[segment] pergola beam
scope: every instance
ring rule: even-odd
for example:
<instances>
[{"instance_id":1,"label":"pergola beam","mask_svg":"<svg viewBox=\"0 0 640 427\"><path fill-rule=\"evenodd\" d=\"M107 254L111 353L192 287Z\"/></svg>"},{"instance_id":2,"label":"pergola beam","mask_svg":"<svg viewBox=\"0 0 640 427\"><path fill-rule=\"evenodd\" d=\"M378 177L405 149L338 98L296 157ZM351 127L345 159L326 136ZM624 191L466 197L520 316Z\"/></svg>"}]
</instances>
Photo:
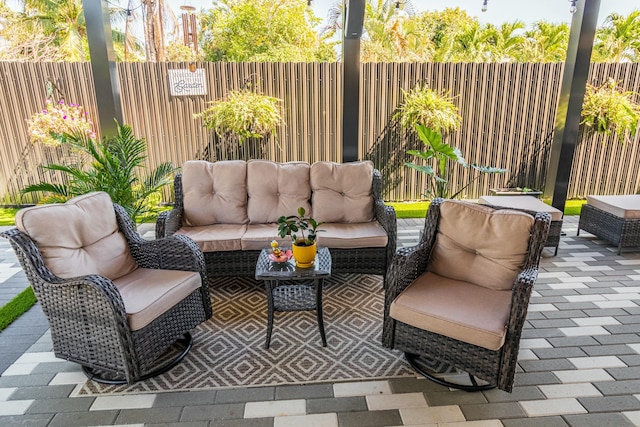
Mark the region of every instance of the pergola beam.
<instances>
[{"instance_id":1,"label":"pergola beam","mask_svg":"<svg viewBox=\"0 0 640 427\"><path fill-rule=\"evenodd\" d=\"M107 2L102 0L83 0L83 6L90 54L91 66L95 89L100 131L102 137L117 135L117 127L114 119L123 124L123 117L118 74L113 47L112 34L109 18L109 13Z\"/></svg>"},{"instance_id":2,"label":"pergola beam","mask_svg":"<svg viewBox=\"0 0 640 427\"><path fill-rule=\"evenodd\" d=\"M580 0L577 4L577 10L574 14L571 25L571 30L555 122L554 138L552 143L549 163L545 182L544 197L552 200L552 206L564 212L567 197L569 182L575 149L577 144L581 115L582 106L585 94L600 4L600 0Z\"/></svg>"},{"instance_id":3,"label":"pergola beam","mask_svg":"<svg viewBox=\"0 0 640 427\"><path fill-rule=\"evenodd\" d=\"M342 162L358 161L358 148L360 139L359 132L360 76L360 38L362 34L365 8L365 0L345 0L346 11L343 46L343 122L342 145Z\"/></svg>"}]
</instances>

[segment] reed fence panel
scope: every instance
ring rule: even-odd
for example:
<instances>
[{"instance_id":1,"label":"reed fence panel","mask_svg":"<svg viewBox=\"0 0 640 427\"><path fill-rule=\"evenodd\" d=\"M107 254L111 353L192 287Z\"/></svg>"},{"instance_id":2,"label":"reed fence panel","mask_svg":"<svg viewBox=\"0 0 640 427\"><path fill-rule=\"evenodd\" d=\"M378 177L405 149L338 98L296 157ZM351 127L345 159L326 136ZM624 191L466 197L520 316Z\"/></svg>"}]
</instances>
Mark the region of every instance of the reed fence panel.
<instances>
[{"instance_id":1,"label":"reed fence panel","mask_svg":"<svg viewBox=\"0 0 640 427\"><path fill-rule=\"evenodd\" d=\"M340 161L342 154L342 63L198 63L196 67L204 69L207 81L207 95L174 97L169 94L168 69L187 69L187 63L118 63L124 121L132 126L136 135L145 137L148 144L148 167L167 161L180 165L191 158L211 160L264 158L279 161ZM421 144L413 134L399 127L392 116L403 100L403 92L422 82L452 96L462 115L462 127L445 140L459 148L469 162L508 168L509 174L482 176L463 192L470 199L487 193L490 187L511 185L543 187L563 64L401 63L365 63L361 70L360 138L359 145L360 158L373 160L385 178L384 197L388 200L419 200L426 189L425 177L405 167L407 149L421 149ZM43 180L61 180L59 176L38 167L44 163L76 161L65 147L47 147L31 143L28 137L26 119L43 108L47 80L53 81L65 100L83 105L93 119L97 120L94 87L89 63L0 63L0 183L0 202L6 204L32 203L35 199L20 194L20 189ZM582 197L588 194L619 194L640 192L640 178L637 167L640 135L622 145L612 136L592 135L583 129L572 169L569 197ZM241 145L221 139L194 118L211 101L225 97L230 91L248 86L259 92L281 99L284 123L275 134L262 141L250 139ZM589 79L592 84L600 84L610 77L620 81L623 89L640 92L640 64L593 64ZM453 188L466 185L473 176L470 170L452 167ZM169 201L169 191L163 196Z\"/></svg>"}]
</instances>

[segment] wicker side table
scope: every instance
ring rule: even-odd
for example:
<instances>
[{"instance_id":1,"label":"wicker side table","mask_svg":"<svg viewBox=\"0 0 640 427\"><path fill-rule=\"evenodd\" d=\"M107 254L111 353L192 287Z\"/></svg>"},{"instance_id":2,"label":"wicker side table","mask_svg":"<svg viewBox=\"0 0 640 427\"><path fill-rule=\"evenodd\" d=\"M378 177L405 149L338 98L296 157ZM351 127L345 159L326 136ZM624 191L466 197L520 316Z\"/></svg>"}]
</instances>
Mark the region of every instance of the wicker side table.
<instances>
[{"instance_id":1,"label":"wicker side table","mask_svg":"<svg viewBox=\"0 0 640 427\"><path fill-rule=\"evenodd\" d=\"M316 311L317 319L323 347L327 346L323 320L322 303L322 291L323 279L331 276L331 256L327 247L318 248L314 265L309 268L297 268L293 260L285 263L275 263L268 259L269 249L263 249L260 254L256 266L255 279L264 281L267 295L268 311L268 321L265 348L269 348L272 335L274 312L303 311Z\"/></svg>"}]
</instances>

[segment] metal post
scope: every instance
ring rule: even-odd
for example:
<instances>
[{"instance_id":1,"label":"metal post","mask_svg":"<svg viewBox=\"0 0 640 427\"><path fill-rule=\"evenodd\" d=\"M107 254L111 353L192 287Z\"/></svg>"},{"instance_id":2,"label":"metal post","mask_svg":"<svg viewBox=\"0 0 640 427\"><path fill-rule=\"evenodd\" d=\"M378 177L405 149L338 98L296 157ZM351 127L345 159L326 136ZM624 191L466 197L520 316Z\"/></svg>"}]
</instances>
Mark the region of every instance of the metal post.
<instances>
[{"instance_id":1,"label":"metal post","mask_svg":"<svg viewBox=\"0 0 640 427\"><path fill-rule=\"evenodd\" d=\"M123 118L118 74L115 60L107 2L102 0L83 0L83 6L88 38L92 72L95 89L101 137L117 135L117 127L114 119L123 124Z\"/></svg>"},{"instance_id":2,"label":"metal post","mask_svg":"<svg viewBox=\"0 0 640 427\"><path fill-rule=\"evenodd\" d=\"M365 0L346 0L346 10L343 51L343 138L342 145L343 151L342 162L349 162L358 160L359 133L359 107L360 101L359 97L360 69L360 40L364 18Z\"/></svg>"},{"instance_id":3,"label":"metal post","mask_svg":"<svg viewBox=\"0 0 640 427\"><path fill-rule=\"evenodd\" d=\"M600 0L579 0L572 20L570 37L555 122L554 139L552 143L548 170L545 182L544 197L552 200L552 206L564 212L574 153L577 142L582 108L590 66L590 62L600 5Z\"/></svg>"}]
</instances>

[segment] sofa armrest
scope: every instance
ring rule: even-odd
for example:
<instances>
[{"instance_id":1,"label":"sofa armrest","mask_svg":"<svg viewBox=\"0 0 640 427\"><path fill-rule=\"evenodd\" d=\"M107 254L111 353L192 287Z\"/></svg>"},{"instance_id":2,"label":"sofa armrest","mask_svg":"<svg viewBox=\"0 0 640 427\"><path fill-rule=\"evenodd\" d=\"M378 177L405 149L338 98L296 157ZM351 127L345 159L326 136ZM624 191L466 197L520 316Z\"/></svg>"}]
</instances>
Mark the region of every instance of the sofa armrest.
<instances>
[{"instance_id":1,"label":"sofa armrest","mask_svg":"<svg viewBox=\"0 0 640 427\"><path fill-rule=\"evenodd\" d=\"M174 209L160 213L157 218L155 231L157 239L173 235L179 230L182 224L182 209L173 208Z\"/></svg>"}]
</instances>

